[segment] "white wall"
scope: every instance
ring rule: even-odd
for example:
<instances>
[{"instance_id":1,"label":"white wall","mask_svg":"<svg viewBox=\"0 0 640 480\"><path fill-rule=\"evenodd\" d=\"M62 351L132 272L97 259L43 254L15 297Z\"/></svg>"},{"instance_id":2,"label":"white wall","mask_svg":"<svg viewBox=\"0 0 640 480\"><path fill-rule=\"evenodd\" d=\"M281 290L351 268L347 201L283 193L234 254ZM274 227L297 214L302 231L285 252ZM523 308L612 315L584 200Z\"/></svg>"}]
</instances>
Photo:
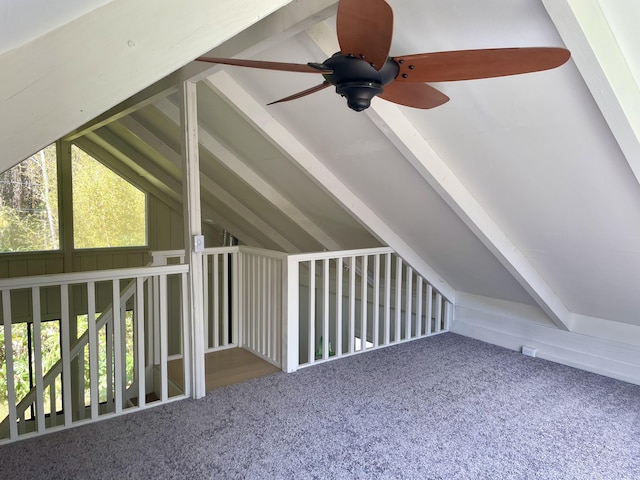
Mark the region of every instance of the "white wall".
<instances>
[{"instance_id":1,"label":"white wall","mask_svg":"<svg viewBox=\"0 0 640 480\"><path fill-rule=\"evenodd\" d=\"M455 315L450 330L456 333L514 350L520 351L523 345L537 348L537 357L640 385L640 346L573 332L562 331L556 328L538 307L503 301L458 292L456 300Z\"/></svg>"}]
</instances>

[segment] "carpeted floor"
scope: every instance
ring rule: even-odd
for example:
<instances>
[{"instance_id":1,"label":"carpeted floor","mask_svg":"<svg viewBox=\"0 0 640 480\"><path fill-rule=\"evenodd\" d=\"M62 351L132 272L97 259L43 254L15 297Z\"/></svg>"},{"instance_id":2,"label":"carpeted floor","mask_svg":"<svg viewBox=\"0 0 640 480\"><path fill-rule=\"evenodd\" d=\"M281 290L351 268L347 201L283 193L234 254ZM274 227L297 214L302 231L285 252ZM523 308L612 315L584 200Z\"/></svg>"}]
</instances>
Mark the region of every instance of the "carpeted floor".
<instances>
[{"instance_id":1,"label":"carpeted floor","mask_svg":"<svg viewBox=\"0 0 640 480\"><path fill-rule=\"evenodd\" d=\"M295 479L400 478L415 479L640 479L640 387L541 360L449 333L305 369L293 374L278 373L242 384L215 390L199 401L186 400L110 420L0 447L0 479L206 479L210 478Z\"/></svg>"}]
</instances>

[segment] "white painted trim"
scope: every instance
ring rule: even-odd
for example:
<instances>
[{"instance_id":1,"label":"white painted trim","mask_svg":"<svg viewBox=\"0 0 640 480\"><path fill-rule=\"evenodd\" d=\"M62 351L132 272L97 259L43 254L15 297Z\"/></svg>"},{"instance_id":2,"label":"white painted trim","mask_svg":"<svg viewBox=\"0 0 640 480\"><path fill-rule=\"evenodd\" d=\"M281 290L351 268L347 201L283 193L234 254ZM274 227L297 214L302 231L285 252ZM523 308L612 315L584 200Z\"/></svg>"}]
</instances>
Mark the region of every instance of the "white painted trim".
<instances>
[{"instance_id":1,"label":"white painted trim","mask_svg":"<svg viewBox=\"0 0 640 480\"><path fill-rule=\"evenodd\" d=\"M285 372L290 373L295 372L299 367L299 279L299 263L289 258L287 264L283 277L286 287L286 295L283 295L284 307L283 317L287 320L282 332L282 367Z\"/></svg>"},{"instance_id":2,"label":"white painted trim","mask_svg":"<svg viewBox=\"0 0 640 480\"><path fill-rule=\"evenodd\" d=\"M390 253L395 253L391 247L374 247L373 248L363 249L357 249L337 251L317 252L289 255L289 257L299 262L314 260L320 260L338 258L342 257L345 258L356 256L385 254Z\"/></svg>"},{"instance_id":3,"label":"white painted trim","mask_svg":"<svg viewBox=\"0 0 640 480\"><path fill-rule=\"evenodd\" d=\"M573 313L574 323L574 332L599 338L640 347L640 326L598 318Z\"/></svg>"},{"instance_id":4,"label":"white painted trim","mask_svg":"<svg viewBox=\"0 0 640 480\"><path fill-rule=\"evenodd\" d=\"M541 0L567 47L572 53L572 57L626 158L636 178L640 183L640 90L610 26L597 0Z\"/></svg>"},{"instance_id":5,"label":"white painted trim","mask_svg":"<svg viewBox=\"0 0 640 480\"><path fill-rule=\"evenodd\" d=\"M166 266L158 266L142 267L119 269L112 269L97 271L31 276L0 279L0 289L11 289L30 288L34 286L44 287L65 284L85 283L91 281L100 282L123 278L128 279L161 275L170 275L188 272L188 266L184 265L170 265Z\"/></svg>"},{"instance_id":6,"label":"white painted trim","mask_svg":"<svg viewBox=\"0 0 640 480\"><path fill-rule=\"evenodd\" d=\"M544 319L544 314L536 307L460 293L455 308L455 318L451 323L450 331L456 333L510 349L518 351L525 345L536 348L538 357L555 362L640 385L640 347L577 333L560 330Z\"/></svg>"},{"instance_id":7,"label":"white painted trim","mask_svg":"<svg viewBox=\"0 0 640 480\"><path fill-rule=\"evenodd\" d=\"M315 156L308 150L282 125L278 122L227 73L220 71L209 77L210 84L216 93L287 157L302 168L310 177L314 179L346 209L384 243L390 246L410 265L431 283L450 301L455 302L455 289L446 282L441 275L420 256L391 228L380 218Z\"/></svg>"}]
</instances>

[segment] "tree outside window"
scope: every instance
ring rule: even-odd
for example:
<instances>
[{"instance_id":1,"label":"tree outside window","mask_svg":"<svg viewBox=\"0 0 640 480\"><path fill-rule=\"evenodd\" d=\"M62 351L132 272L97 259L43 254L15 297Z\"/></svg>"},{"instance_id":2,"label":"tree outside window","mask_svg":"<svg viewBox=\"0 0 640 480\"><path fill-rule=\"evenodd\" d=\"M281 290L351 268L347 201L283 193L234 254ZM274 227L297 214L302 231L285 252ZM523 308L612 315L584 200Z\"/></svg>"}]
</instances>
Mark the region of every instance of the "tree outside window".
<instances>
[{"instance_id":1,"label":"tree outside window","mask_svg":"<svg viewBox=\"0 0 640 480\"><path fill-rule=\"evenodd\" d=\"M57 166L55 144L38 152L19 164L0 174L0 252L22 252L55 250L59 249L58 193L57 184Z\"/></svg>"},{"instance_id":2,"label":"tree outside window","mask_svg":"<svg viewBox=\"0 0 640 480\"><path fill-rule=\"evenodd\" d=\"M72 146L73 205L74 219L74 245L76 249L115 247L140 246L146 245L146 197L144 193L77 147Z\"/></svg>"}]
</instances>

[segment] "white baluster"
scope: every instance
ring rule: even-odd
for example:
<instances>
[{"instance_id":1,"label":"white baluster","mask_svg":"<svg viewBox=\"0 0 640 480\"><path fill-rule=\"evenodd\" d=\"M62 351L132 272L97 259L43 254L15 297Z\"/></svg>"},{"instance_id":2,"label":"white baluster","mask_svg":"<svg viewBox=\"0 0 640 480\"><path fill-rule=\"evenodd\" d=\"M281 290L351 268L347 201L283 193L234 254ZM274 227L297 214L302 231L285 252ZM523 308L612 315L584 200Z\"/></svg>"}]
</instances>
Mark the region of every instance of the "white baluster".
<instances>
[{"instance_id":1,"label":"white baluster","mask_svg":"<svg viewBox=\"0 0 640 480\"><path fill-rule=\"evenodd\" d=\"M311 364L315 361L315 301L315 260L311 260L309 263L309 294L308 317L308 363Z\"/></svg>"},{"instance_id":2,"label":"white baluster","mask_svg":"<svg viewBox=\"0 0 640 480\"><path fill-rule=\"evenodd\" d=\"M135 295L136 303L134 314L136 330L136 357L135 364L137 369L138 389L138 408L144 408L146 401L146 373L145 356L144 301L144 285L142 277L136 277L136 291Z\"/></svg>"},{"instance_id":3,"label":"white baluster","mask_svg":"<svg viewBox=\"0 0 640 480\"><path fill-rule=\"evenodd\" d=\"M159 337L160 359L160 370L161 392L161 401L164 402L168 400L168 372L167 368L168 354L167 324L168 320L167 309L167 277L165 274L161 274L159 278L159 292L161 300L159 306L159 313L160 333Z\"/></svg>"},{"instance_id":4,"label":"white baluster","mask_svg":"<svg viewBox=\"0 0 640 480\"><path fill-rule=\"evenodd\" d=\"M354 353L355 349L355 315L356 293L355 279L356 275L356 256L350 256L349 274L349 320L348 343L349 341L348 349L348 353Z\"/></svg>"},{"instance_id":5,"label":"white baluster","mask_svg":"<svg viewBox=\"0 0 640 480\"><path fill-rule=\"evenodd\" d=\"M33 333L34 355L36 390L36 409L37 429L38 433L44 433L45 429L44 394L43 376L42 353L41 324L41 314L40 291L40 287L32 287L32 293Z\"/></svg>"},{"instance_id":6,"label":"white baluster","mask_svg":"<svg viewBox=\"0 0 640 480\"><path fill-rule=\"evenodd\" d=\"M322 358L325 360L329 358L329 348L330 342L329 331L329 292L329 280L330 275L329 268L329 259L323 259L323 309L322 332Z\"/></svg>"},{"instance_id":7,"label":"white baluster","mask_svg":"<svg viewBox=\"0 0 640 480\"><path fill-rule=\"evenodd\" d=\"M89 342L89 359L90 381L90 393L91 419L96 420L99 414L99 376L98 353L98 346L96 324L95 283L91 281L87 283L87 297L88 311L87 315Z\"/></svg>"},{"instance_id":8,"label":"white baluster","mask_svg":"<svg viewBox=\"0 0 640 480\"><path fill-rule=\"evenodd\" d=\"M426 334L430 336L433 332L432 325L433 303L433 290L431 285L427 283L426 302L427 300L426 307L426 311L427 329Z\"/></svg>"},{"instance_id":9,"label":"white baluster","mask_svg":"<svg viewBox=\"0 0 640 480\"><path fill-rule=\"evenodd\" d=\"M377 348L379 345L379 339L380 331L379 332L380 313L380 254L376 254L374 257L374 272L373 295L372 307L373 309L373 348Z\"/></svg>"},{"instance_id":10,"label":"white baluster","mask_svg":"<svg viewBox=\"0 0 640 480\"><path fill-rule=\"evenodd\" d=\"M366 348L367 340L367 313L368 301L367 297L368 289L368 256L364 254L361 258L361 349L363 352Z\"/></svg>"},{"instance_id":11,"label":"white baluster","mask_svg":"<svg viewBox=\"0 0 640 480\"><path fill-rule=\"evenodd\" d=\"M15 376L13 363L12 322L10 294L10 290L2 290L3 318L4 323L5 359L6 373L7 397L9 416L10 439L14 440L18 437L16 407L15 384ZM21 428L24 424L24 417L21 415Z\"/></svg>"},{"instance_id":12,"label":"white baluster","mask_svg":"<svg viewBox=\"0 0 640 480\"><path fill-rule=\"evenodd\" d=\"M418 275L417 278L417 285L416 292L417 296L416 301L417 302L416 309L416 337L423 337L423 327L422 329L423 322L422 317L423 295L423 280L422 276Z\"/></svg>"},{"instance_id":13,"label":"white baluster","mask_svg":"<svg viewBox=\"0 0 640 480\"><path fill-rule=\"evenodd\" d=\"M69 291L68 284L63 284L60 286L61 304L61 345L62 349L61 353L62 363L62 392L64 419L64 423L66 427L71 426L73 420L72 403L72 389L70 347L70 324L69 301Z\"/></svg>"},{"instance_id":14,"label":"white baluster","mask_svg":"<svg viewBox=\"0 0 640 480\"><path fill-rule=\"evenodd\" d=\"M213 298L212 306L213 312L213 347L217 348L221 345L220 338L220 326L219 303L219 277L220 273L219 268L219 254L213 254L213 270L212 274L213 280L213 284L212 288Z\"/></svg>"},{"instance_id":15,"label":"white baluster","mask_svg":"<svg viewBox=\"0 0 640 480\"><path fill-rule=\"evenodd\" d=\"M385 279L384 286L385 290L384 307L384 345L389 345L390 341L390 318L391 296L391 254L387 253L385 256Z\"/></svg>"},{"instance_id":16,"label":"white baluster","mask_svg":"<svg viewBox=\"0 0 640 480\"><path fill-rule=\"evenodd\" d=\"M436 317L435 333L440 333L442 329L442 295L438 292L436 295L436 310L435 319Z\"/></svg>"},{"instance_id":17,"label":"white baluster","mask_svg":"<svg viewBox=\"0 0 640 480\"><path fill-rule=\"evenodd\" d=\"M204 332L204 337L205 353L210 347L210 326L209 297L209 259L211 256L207 254L202 254L203 284L203 290L204 294L203 299L203 314L204 324L203 328Z\"/></svg>"},{"instance_id":18,"label":"white baluster","mask_svg":"<svg viewBox=\"0 0 640 480\"><path fill-rule=\"evenodd\" d=\"M223 300L223 309L222 313L223 323L223 334L222 345L228 345L229 343L229 284L229 269L228 254L224 253L223 256Z\"/></svg>"},{"instance_id":19,"label":"white baluster","mask_svg":"<svg viewBox=\"0 0 640 480\"><path fill-rule=\"evenodd\" d=\"M119 278L112 280L112 314L114 350L115 386L114 392L115 398L115 410L116 414L122 413L124 390L124 370L126 362L123 362L125 346L123 342L121 310L120 305L120 295Z\"/></svg>"},{"instance_id":20,"label":"white baluster","mask_svg":"<svg viewBox=\"0 0 640 480\"><path fill-rule=\"evenodd\" d=\"M402 259L398 256L396 256L396 275L395 298L395 326L396 328L394 340L395 344L401 340L401 319L402 309L401 305L402 289L402 276L403 266Z\"/></svg>"},{"instance_id":21,"label":"white baluster","mask_svg":"<svg viewBox=\"0 0 640 480\"><path fill-rule=\"evenodd\" d=\"M188 308L187 304L189 295L188 290L188 278L187 273L182 273L181 278L182 318L182 325L183 335L182 333L183 344L182 349L184 381L184 395L192 395L192 377L193 375L191 361L191 351L190 344L191 338L189 333Z\"/></svg>"},{"instance_id":22,"label":"white baluster","mask_svg":"<svg viewBox=\"0 0 640 480\"><path fill-rule=\"evenodd\" d=\"M336 356L338 357L342 356L343 350L342 338L343 326L343 258L339 257L337 260L336 271L336 343L335 348Z\"/></svg>"},{"instance_id":23,"label":"white baluster","mask_svg":"<svg viewBox=\"0 0 640 480\"><path fill-rule=\"evenodd\" d=\"M412 338L413 327L412 316L412 304L413 274L413 270L411 266L407 266L406 271L406 304L405 309L406 331L406 339L408 340Z\"/></svg>"}]
</instances>

